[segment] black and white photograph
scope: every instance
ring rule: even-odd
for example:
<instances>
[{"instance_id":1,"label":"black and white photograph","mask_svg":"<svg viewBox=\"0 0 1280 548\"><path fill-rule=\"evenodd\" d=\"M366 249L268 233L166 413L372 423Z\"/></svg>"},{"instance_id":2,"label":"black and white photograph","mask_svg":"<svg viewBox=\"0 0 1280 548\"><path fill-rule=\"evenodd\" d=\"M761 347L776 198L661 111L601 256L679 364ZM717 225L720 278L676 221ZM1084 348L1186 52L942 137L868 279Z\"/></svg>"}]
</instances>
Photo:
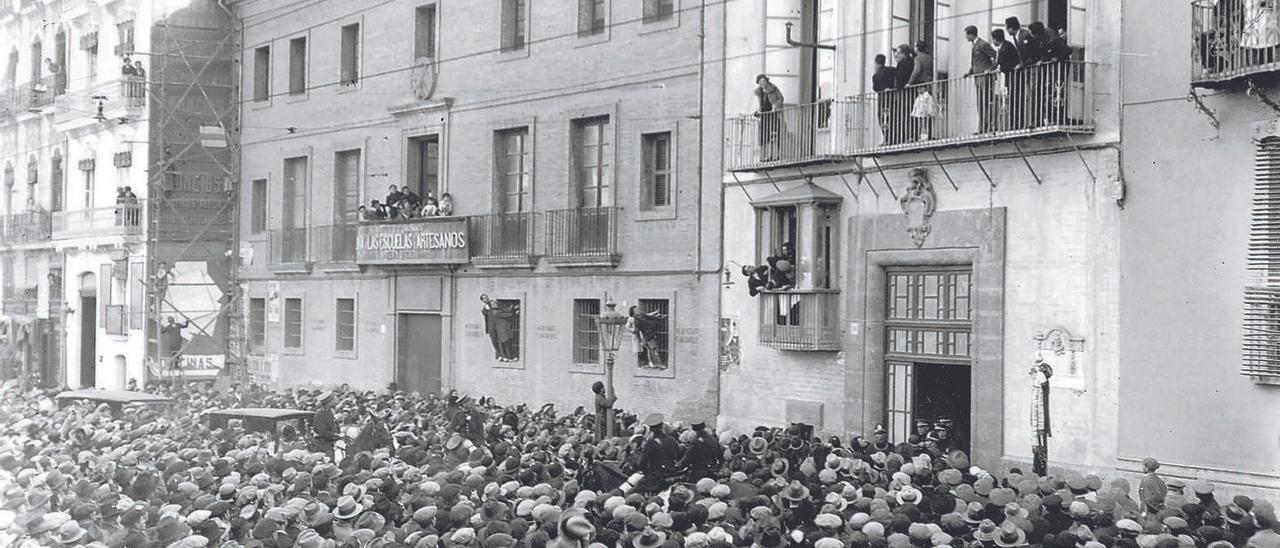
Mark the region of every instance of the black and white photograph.
<instances>
[{"instance_id":1,"label":"black and white photograph","mask_svg":"<svg viewBox=\"0 0 1280 548\"><path fill-rule=\"evenodd\" d=\"M0 0L0 548L1280 548L1280 77L1280 4L1275 0Z\"/></svg>"}]
</instances>

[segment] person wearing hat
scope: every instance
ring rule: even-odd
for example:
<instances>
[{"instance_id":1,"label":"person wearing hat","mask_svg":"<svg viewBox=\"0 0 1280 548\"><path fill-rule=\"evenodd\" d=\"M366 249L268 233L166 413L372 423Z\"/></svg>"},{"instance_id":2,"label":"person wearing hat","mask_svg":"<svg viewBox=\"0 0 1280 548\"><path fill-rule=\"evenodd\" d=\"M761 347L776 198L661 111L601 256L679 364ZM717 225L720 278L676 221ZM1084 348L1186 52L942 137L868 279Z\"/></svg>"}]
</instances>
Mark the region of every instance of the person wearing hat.
<instances>
[{"instance_id":1,"label":"person wearing hat","mask_svg":"<svg viewBox=\"0 0 1280 548\"><path fill-rule=\"evenodd\" d=\"M677 463L676 468L687 469L687 481L694 482L701 478L712 476L720 467L724 458L724 452L715 436L705 428L705 423L700 422L693 424L690 431L694 437Z\"/></svg>"},{"instance_id":2,"label":"person wearing hat","mask_svg":"<svg viewBox=\"0 0 1280 548\"><path fill-rule=\"evenodd\" d=\"M644 422L647 429L642 447L638 469L645 474L645 481L655 485L665 484L667 480L676 470L676 465L679 458L679 443L665 430L663 415L655 413L647 416Z\"/></svg>"},{"instance_id":3,"label":"person wearing hat","mask_svg":"<svg viewBox=\"0 0 1280 548\"><path fill-rule=\"evenodd\" d=\"M615 394L609 394L605 384L600 381L595 381L592 386L592 391L594 395L595 435L595 440L605 440L609 431L609 415L618 398Z\"/></svg>"},{"instance_id":4,"label":"person wearing hat","mask_svg":"<svg viewBox=\"0 0 1280 548\"><path fill-rule=\"evenodd\" d=\"M312 419L312 428L314 432L315 450L326 455L331 459L334 457L334 445L341 437L341 430L335 419L332 408L333 393L326 391L321 394L317 400L318 407Z\"/></svg>"},{"instance_id":5,"label":"person wearing hat","mask_svg":"<svg viewBox=\"0 0 1280 548\"><path fill-rule=\"evenodd\" d=\"M1139 486L1139 499L1146 512L1155 513L1163 508L1168 492L1168 486L1161 476L1156 473L1161 464L1154 458L1149 457L1143 460L1144 476Z\"/></svg>"}]
</instances>

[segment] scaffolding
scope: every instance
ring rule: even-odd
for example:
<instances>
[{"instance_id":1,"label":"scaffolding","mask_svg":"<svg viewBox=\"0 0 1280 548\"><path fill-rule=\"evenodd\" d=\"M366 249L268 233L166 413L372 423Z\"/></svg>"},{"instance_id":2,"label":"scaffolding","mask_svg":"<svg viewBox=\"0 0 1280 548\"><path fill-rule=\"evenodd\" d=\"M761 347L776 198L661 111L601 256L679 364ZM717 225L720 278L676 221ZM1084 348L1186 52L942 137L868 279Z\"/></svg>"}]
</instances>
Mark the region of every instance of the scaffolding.
<instances>
[{"instance_id":1,"label":"scaffolding","mask_svg":"<svg viewBox=\"0 0 1280 548\"><path fill-rule=\"evenodd\" d=\"M239 22L233 13L216 0L193 0L185 7L160 17L151 27L151 76L148 87L149 148L146 282L148 298L146 308L147 380L186 381L230 376L244 379L243 315L236 269L238 257L239 127Z\"/></svg>"}]
</instances>

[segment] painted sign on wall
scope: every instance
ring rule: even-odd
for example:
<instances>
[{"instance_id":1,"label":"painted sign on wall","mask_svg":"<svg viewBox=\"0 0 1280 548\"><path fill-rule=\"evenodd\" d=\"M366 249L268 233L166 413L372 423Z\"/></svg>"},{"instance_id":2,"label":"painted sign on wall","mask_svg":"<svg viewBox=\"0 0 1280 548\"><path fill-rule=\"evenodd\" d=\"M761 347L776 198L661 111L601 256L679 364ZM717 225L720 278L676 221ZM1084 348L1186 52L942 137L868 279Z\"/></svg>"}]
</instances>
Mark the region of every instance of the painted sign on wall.
<instances>
[{"instance_id":1,"label":"painted sign on wall","mask_svg":"<svg viewBox=\"0 0 1280 548\"><path fill-rule=\"evenodd\" d=\"M416 264L466 264L469 259L466 220L462 218L428 218L415 221L368 224L361 224L358 229L356 243L356 263L363 264L411 265Z\"/></svg>"}]
</instances>

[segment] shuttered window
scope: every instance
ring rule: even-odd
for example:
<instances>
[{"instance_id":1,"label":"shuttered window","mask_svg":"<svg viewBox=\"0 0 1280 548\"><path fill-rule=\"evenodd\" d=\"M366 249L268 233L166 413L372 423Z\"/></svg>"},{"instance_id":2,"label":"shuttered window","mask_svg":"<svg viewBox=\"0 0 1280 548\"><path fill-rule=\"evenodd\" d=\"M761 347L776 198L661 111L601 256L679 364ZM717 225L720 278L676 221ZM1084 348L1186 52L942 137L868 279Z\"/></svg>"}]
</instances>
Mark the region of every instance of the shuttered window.
<instances>
[{"instance_id":1,"label":"shuttered window","mask_svg":"<svg viewBox=\"0 0 1280 548\"><path fill-rule=\"evenodd\" d=\"M501 51L513 51L525 48L527 38L526 33L528 13L528 0L502 0L501 19Z\"/></svg>"},{"instance_id":2,"label":"shuttered window","mask_svg":"<svg viewBox=\"0 0 1280 548\"><path fill-rule=\"evenodd\" d=\"M1266 138L1259 143L1256 154L1254 200L1247 262L1248 278L1244 298L1242 374L1268 381L1280 381L1280 138Z\"/></svg>"},{"instance_id":3,"label":"shuttered window","mask_svg":"<svg viewBox=\"0 0 1280 548\"><path fill-rule=\"evenodd\" d=\"M671 205L672 184L671 139L671 132L643 134L643 147L644 209L662 208Z\"/></svg>"},{"instance_id":4,"label":"shuttered window","mask_svg":"<svg viewBox=\"0 0 1280 548\"><path fill-rule=\"evenodd\" d=\"M301 298L285 298L284 325L284 347L293 349L302 348L303 334L302 335L303 317L303 303Z\"/></svg>"},{"instance_id":5,"label":"shuttered window","mask_svg":"<svg viewBox=\"0 0 1280 548\"><path fill-rule=\"evenodd\" d=\"M643 13L643 23L650 23L670 19L674 13L674 0L644 0Z\"/></svg>"},{"instance_id":6,"label":"shuttered window","mask_svg":"<svg viewBox=\"0 0 1280 548\"><path fill-rule=\"evenodd\" d=\"M578 0L578 32L579 36L590 36L604 32L606 21L606 0Z\"/></svg>"},{"instance_id":7,"label":"shuttered window","mask_svg":"<svg viewBox=\"0 0 1280 548\"><path fill-rule=\"evenodd\" d=\"M600 299L575 299L573 306L573 364L598 364L600 360L600 335L597 323L597 318L600 314Z\"/></svg>"}]
</instances>

